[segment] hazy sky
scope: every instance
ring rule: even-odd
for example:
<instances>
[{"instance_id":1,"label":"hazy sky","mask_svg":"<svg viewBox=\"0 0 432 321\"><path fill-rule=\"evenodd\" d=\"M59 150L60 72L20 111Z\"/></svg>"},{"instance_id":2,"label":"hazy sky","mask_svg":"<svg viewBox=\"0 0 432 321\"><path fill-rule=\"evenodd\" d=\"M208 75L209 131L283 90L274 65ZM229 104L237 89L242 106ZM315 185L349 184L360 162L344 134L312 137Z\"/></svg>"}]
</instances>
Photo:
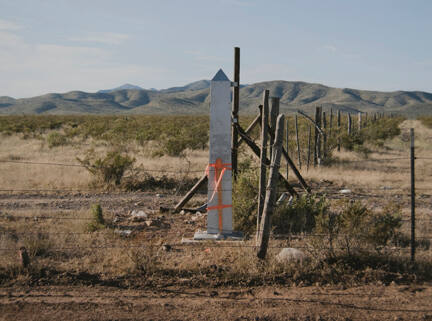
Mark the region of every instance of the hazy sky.
<instances>
[{"instance_id":1,"label":"hazy sky","mask_svg":"<svg viewBox=\"0 0 432 321\"><path fill-rule=\"evenodd\" d=\"M167 88L202 79L210 79L221 67L232 78L234 45L241 47L241 83L251 83L269 80L295 80L320 83L330 86L377 90L420 90L432 92L432 1L424 0L399 1L369 0L264 1L254 0L40 0L0 0L0 96L26 97L53 92L65 92L74 90L95 91L130 83L144 87Z\"/></svg>"}]
</instances>

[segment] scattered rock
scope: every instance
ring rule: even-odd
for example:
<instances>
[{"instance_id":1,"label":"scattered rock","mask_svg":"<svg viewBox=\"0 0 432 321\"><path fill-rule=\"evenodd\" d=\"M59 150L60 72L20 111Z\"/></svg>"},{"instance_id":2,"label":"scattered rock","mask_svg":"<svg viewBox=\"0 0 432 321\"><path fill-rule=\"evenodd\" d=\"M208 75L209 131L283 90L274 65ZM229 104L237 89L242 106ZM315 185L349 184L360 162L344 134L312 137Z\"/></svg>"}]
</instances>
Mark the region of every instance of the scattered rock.
<instances>
[{"instance_id":1,"label":"scattered rock","mask_svg":"<svg viewBox=\"0 0 432 321\"><path fill-rule=\"evenodd\" d=\"M115 234L116 233L123 237L128 237L132 234L132 230L115 230Z\"/></svg>"},{"instance_id":2,"label":"scattered rock","mask_svg":"<svg viewBox=\"0 0 432 321\"><path fill-rule=\"evenodd\" d=\"M145 220L145 224L149 227L156 226L160 226L161 224L162 223L158 220Z\"/></svg>"},{"instance_id":3,"label":"scattered rock","mask_svg":"<svg viewBox=\"0 0 432 321\"><path fill-rule=\"evenodd\" d=\"M168 244L163 244L161 248L163 249L161 250L168 252L172 250L172 247Z\"/></svg>"},{"instance_id":4,"label":"scattered rock","mask_svg":"<svg viewBox=\"0 0 432 321\"><path fill-rule=\"evenodd\" d=\"M286 262L302 262L305 258L306 257L305 253L297 249L293 248L283 248L280 252L276 257L276 260L281 263Z\"/></svg>"},{"instance_id":5,"label":"scattered rock","mask_svg":"<svg viewBox=\"0 0 432 321\"><path fill-rule=\"evenodd\" d=\"M339 191L339 193L344 194L349 194L353 192L349 189L343 189Z\"/></svg>"},{"instance_id":6,"label":"scattered rock","mask_svg":"<svg viewBox=\"0 0 432 321\"><path fill-rule=\"evenodd\" d=\"M144 220L148 219L148 215L143 211L141 211L133 210L130 215L131 215L133 221L135 222L146 221Z\"/></svg>"},{"instance_id":7,"label":"scattered rock","mask_svg":"<svg viewBox=\"0 0 432 321\"><path fill-rule=\"evenodd\" d=\"M179 214L181 215L185 215L187 213L183 210L181 210Z\"/></svg>"}]
</instances>

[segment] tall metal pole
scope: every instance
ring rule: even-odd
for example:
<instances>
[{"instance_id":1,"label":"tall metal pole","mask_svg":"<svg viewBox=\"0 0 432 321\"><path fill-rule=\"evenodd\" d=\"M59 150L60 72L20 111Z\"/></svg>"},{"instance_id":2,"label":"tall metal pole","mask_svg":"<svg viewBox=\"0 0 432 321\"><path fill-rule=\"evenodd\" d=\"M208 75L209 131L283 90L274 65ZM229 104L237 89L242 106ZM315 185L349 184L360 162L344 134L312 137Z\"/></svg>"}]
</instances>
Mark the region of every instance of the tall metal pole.
<instances>
[{"instance_id":1,"label":"tall metal pole","mask_svg":"<svg viewBox=\"0 0 432 321\"><path fill-rule=\"evenodd\" d=\"M238 153L238 134L234 124L238 123L239 101L240 77L240 48L235 46L234 51L234 85L233 89L232 112L232 139L231 143L232 151L232 172L235 179L237 175Z\"/></svg>"},{"instance_id":2,"label":"tall metal pole","mask_svg":"<svg viewBox=\"0 0 432 321\"><path fill-rule=\"evenodd\" d=\"M414 129L412 128L410 129L411 147L410 159L411 175L411 262L415 262L415 246L416 248L415 241L415 162L414 139Z\"/></svg>"}]
</instances>

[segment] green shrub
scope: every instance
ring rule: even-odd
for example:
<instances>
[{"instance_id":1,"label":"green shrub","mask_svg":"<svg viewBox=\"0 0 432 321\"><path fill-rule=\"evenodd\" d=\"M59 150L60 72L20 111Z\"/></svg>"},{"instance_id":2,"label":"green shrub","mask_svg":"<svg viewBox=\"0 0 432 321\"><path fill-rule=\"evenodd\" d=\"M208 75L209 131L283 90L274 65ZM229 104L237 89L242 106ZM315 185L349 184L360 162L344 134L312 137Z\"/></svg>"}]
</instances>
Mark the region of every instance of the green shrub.
<instances>
[{"instance_id":1,"label":"green shrub","mask_svg":"<svg viewBox=\"0 0 432 321\"><path fill-rule=\"evenodd\" d=\"M123 177L127 171L132 170L135 159L117 150L108 152L103 158L96 157L93 152L89 152L84 159L76 158L90 173L94 175L96 179L96 183L101 182L107 185L113 184L117 186L121 184Z\"/></svg>"},{"instance_id":2,"label":"green shrub","mask_svg":"<svg viewBox=\"0 0 432 321\"><path fill-rule=\"evenodd\" d=\"M68 142L68 141L67 137L57 132L53 132L49 133L46 139L49 148L51 148L59 146L63 146L67 144Z\"/></svg>"},{"instance_id":3,"label":"green shrub","mask_svg":"<svg viewBox=\"0 0 432 321\"><path fill-rule=\"evenodd\" d=\"M290 203L292 204L287 203L277 208L272 218L272 225L275 233L280 234L310 232L314 229L316 222L316 217L329 211L329 205L324 196L318 199L315 195L305 194L295 199Z\"/></svg>"},{"instance_id":4,"label":"green shrub","mask_svg":"<svg viewBox=\"0 0 432 321\"><path fill-rule=\"evenodd\" d=\"M90 209L92 218L91 222L88 223L87 228L90 232L96 231L102 229L106 227L105 222L105 220L103 216L103 212L101 207L100 204L93 204Z\"/></svg>"},{"instance_id":5,"label":"green shrub","mask_svg":"<svg viewBox=\"0 0 432 321\"><path fill-rule=\"evenodd\" d=\"M235 230L241 231L247 235L254 233L256 229L257 209L258 186L259 180L258 172L250 169L244 169L238 173L237 179L233 183L233 218Z\"/></svg>"},{"instance_id":6,"label":"green shrub","mask_svg":"<svg viewBox=\"0 0 432 321\"><path fill-rule=\"evenodd\" d=\"M401 217L400 208L393 206L386 206L382 211L376 212L371 211L359 201L348 201L342 201L340 212L336 213L328 211L324 212L317 216L316 221L316 226L314 230L318 237L319 241L316 245L329 249L332 254L336 244L346 251L346 255L353 255L354 253L372 248L379 251L383 247L387 245L397 237L398 231L401 226Z\"/></svg>"}]
</instances>

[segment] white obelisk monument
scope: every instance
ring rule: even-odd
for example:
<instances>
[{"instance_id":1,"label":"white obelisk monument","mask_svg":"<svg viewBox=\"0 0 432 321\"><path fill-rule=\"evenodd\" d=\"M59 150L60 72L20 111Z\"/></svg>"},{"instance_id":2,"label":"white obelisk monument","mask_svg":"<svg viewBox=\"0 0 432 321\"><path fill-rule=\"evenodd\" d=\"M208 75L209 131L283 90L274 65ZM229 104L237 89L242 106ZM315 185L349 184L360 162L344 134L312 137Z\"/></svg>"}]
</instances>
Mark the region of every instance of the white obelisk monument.
<instances>
[{"instance_id":1,"label":"white obelisk monument","mask_svg":"<svg viewBox=\"0 0 432 321\"><path fill-rule=\"evenodd\" d=\"M210 139L209 150L210 148L209 163L207 168L208 180L207 223L207 231L195 233L194 239L220 239L241 237L241 234L233 232L232 217L232 181L231 158L231 83L221 68L211 81L210 90Z\"/></svg>"}]
</instances>

